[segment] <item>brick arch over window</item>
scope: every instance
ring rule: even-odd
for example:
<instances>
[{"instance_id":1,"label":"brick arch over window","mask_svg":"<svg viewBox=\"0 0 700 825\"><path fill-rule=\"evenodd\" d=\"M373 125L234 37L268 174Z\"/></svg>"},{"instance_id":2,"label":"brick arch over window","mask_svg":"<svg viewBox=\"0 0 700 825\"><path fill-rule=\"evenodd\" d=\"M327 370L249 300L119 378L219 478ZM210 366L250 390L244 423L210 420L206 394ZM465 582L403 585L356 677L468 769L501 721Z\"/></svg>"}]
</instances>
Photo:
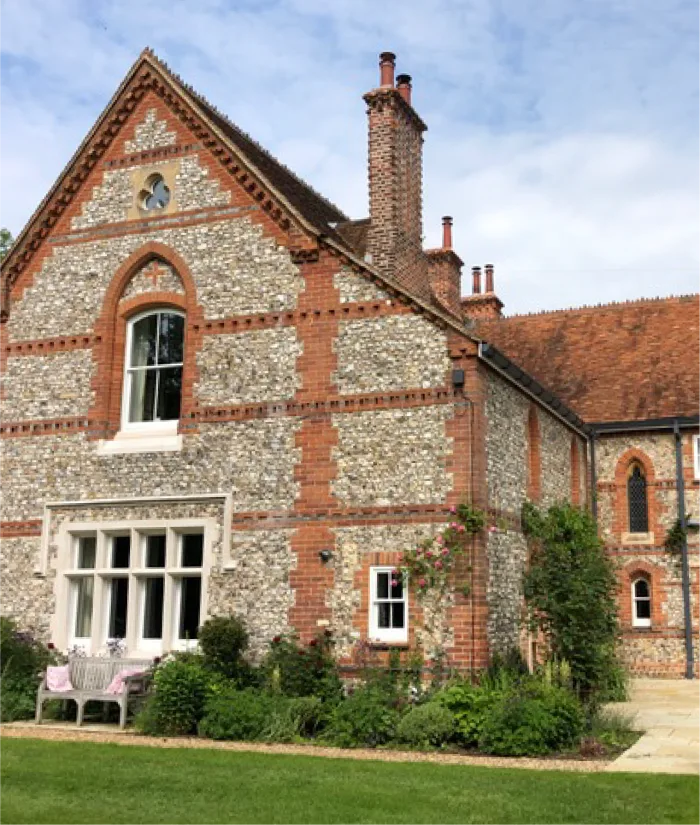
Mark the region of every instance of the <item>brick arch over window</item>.
<instances>
[{"instance_id":1,"label":"brick arch over window","mask_svg":"<svg viewBox=\"0 0 700 825\"><path fill-rule=\"evenodd\" d=\"M643 578L648 582L651 604L651 627L658 629L666 624L662 606L661 585L663 572L660 568L646 561L639 559L634 559L619 570L619 594L620 622L624 628L633 628L633 608L632 585L638 579ZM637 626L636 630L644 630Z\"/></svg>"},{"instance_id":2,"label":"brick arch over window","mask_svg":"<svg viewBox=\"0 0 700 825\"><path fill-rule=\"evenodd\" d=\"M187 418L194 408L193 390L196 368L196 353L201 344L201 333L197 332L203 319L202 307L197 304L195 283L187 264L174 250L159 242L149 242L131 255L117 270L107 290L100 315L95 325L96 343L93 353L97 366L93 387L96 401L90 412L91 438L111 438L120 430L120 424L127 323L132 316L151 307L170 307L179 309L186 314L181 413L181 422ZM184 294L177 292L155 291L143 293L122 301L124 290L136 273L156 259L172 267L184 286Z\"/></svg>"},{"instance_id":3,"label":"brick arch over window","mask_svg":"<svg viewBox=\"0 0 700 825\"><path fill-rule=\"evenodd\" d=\"M648 533L657 533L660 528L658 521L658 510L655 492L655 473L653 464L649 456L638 448L630 448L620 456L616 465L614 481L615 487L615 510L613 524L613 530L619 536L626 533L630 533L628 487L628 479L636 464L640 469L646 481L646 492L648 523Z\"/></svg>"},{"instance_id":4,"label":"brick arch over window","mask_svg":"<svg viewBox=\"0 0 700 825\"><path fill-rule=\"evenodd\" d=\"M571 502L575 505L579 505L581 498L581 473L580 452L577 435L572 435L571 440L570 456L571 478Z\"/></svg>"},{"instance_id":5,"label":"brick arch over window","mask_svg":"<svg viewBox=\"0 0 700 825\"><path fill-rule=\"evenodd\" d=\"M528 461L528 474L527 495L530 500L535 501L539 501L541 497L541 437L538 413L534 403L529 407L527 427Z\"/></svg>"}]
</instances>

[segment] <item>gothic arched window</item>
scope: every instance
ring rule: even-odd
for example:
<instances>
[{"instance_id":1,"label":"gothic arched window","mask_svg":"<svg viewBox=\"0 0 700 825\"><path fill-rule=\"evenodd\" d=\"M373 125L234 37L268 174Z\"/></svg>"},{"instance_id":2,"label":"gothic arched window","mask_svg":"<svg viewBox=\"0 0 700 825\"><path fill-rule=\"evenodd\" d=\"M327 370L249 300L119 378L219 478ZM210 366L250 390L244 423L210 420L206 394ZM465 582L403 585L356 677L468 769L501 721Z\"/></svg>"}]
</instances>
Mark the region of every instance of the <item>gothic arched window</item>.
<instances>
[{"instance_id":1,"label":"gothic arched window","mask_svg":"<svg viewBox=\"0 0 700 825\"><path fill-rule=\"evenodd\" d=\"M648 519L647 483L641 464L635 463L630 468L627 481L627 490L629 521L629 533L645 533L649 532Z\"/></svg>"}]
</instances>

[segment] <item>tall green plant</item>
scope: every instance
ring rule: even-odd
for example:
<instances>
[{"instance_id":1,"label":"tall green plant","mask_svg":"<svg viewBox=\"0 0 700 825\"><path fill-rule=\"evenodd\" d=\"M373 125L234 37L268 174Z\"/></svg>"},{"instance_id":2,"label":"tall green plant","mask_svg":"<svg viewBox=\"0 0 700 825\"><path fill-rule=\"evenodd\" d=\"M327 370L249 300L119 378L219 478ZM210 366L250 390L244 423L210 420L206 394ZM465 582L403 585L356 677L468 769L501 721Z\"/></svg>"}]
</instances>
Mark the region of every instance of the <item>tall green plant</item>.
<instances>
[{"instance_id":1,"label":"tall green plant","mask_svg":"<svg viewBox=\"0 0 700 825\"><path fill-rule=\"evenodd\" d=\"M617 582L613 564L605 552L597 533L596 525L589 513L568 504L553 505L545 513L528 503L523 508L523 526L532 543L531 562L525 576L524 591L531 626L544 632L553 656L570 664L573 685L583 698L594 700L606 686L610 676L619 666L615 654L618 631L617 604L616 600Z\"/></svg>"}]
</instances>

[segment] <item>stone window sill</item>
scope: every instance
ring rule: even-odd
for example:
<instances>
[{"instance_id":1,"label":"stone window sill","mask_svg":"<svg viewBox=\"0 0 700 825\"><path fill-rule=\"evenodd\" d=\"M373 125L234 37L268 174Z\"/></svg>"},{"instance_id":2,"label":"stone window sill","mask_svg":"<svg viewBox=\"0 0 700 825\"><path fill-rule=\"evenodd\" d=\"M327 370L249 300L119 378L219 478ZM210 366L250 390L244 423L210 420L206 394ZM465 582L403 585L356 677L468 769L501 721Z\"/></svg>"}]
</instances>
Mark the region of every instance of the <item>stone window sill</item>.
<instances>
[{"instance_id":1,"label":"stone window sill","mask_svg":"<svg viewBox=\"0 0 700 825\"><path fill-rule=\"evenodd\" d=\"M183 436L178 434L176 428L165 431L121 431L111 440L102 440L97 444L97 456L107 456L132 453L178 452L182 450Z\"/></svg>"},{"instance_id":2,"label":"stone window sill","mask_svg":"<svg viewBox=\"0 0 700 825\"><path fill-rule=\"evenodd\" d=\"M624 545L654 545L654 533L649 532L647 533L622 533L621 540Z\"/></svg>"}]
</instances>

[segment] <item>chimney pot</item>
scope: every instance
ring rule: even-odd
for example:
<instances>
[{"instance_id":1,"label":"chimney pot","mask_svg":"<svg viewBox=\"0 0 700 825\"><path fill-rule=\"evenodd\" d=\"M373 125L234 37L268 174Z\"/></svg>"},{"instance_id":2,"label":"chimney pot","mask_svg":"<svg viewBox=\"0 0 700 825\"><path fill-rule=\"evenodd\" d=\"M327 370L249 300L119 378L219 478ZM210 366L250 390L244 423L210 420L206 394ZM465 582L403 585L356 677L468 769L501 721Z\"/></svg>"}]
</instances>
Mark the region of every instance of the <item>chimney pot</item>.
<instances>
[{"instance_id":1,"label":"chimney pot","mask_svg":"<svg viewBox=\"0 0 700 825\"><path fill-rule=\"evenodd\" d=\"M410 75L406 74L399 74L396 79L396 87L405 102L411 105L411 96L412 88L411 81L412 79Z\"/></svg>"},{"instance_id":2,"label":"chimney pot","mask_svg":"<svg viewBox=\"0 0 700 825\"><path fill-rule=\"evenodd\" d=\"M473 294L481 294L481 268L478 266L472 266L473 289L472 290Z\"/></svg>"},{"instance_id":3,"label":"chimney pot","mask_svg":"<svg viewBox=\"0 0 700 825\"><path fill-rule=\"evenodd\" d=\"M396 55L391 52L382 52L380 55L380 60L379 64L380 68L380 86L385 87L394 88L394 75Z\"/></svg>"},{"instance_id":4,"label":"chimney pot","mask_svg":"<svg viewBox=\"0 0 700 825\"><path fill-rule=\"evenodd\" d=\"M488 293L494 293L494 268L493 264L486 264L484 268L486 281L485 282L485 291Z\"/></svg>"},{"instance_id":5,"label":"chimney pot","mask_svg":"<svg viewBox=\"0 0 700 825\"><path fill-rule=\"evenodd\" d=\"M450 216L445 216L442 218L443 230L443 249L452 249L452 230L453 218Z\"/></svg>"}]
</instances>

